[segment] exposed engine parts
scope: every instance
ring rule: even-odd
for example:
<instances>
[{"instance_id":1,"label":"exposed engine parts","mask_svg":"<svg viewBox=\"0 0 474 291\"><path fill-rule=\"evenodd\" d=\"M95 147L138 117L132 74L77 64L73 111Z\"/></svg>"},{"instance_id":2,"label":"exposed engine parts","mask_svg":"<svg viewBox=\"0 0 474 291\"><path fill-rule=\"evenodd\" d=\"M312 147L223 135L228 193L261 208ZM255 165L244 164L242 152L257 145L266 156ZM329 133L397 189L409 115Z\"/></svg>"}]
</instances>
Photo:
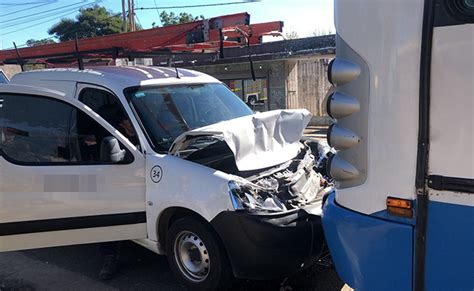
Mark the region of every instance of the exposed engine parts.
<instances>
[{"instance_id":1,"label":"exposed engine parts","mask_svg":"<svg viewBox=\"0 0 474 291\"><path fill-rule=\"evenodd\" d=\"M231 186L231 191L238 205L244 209L249 210L275 212L285 211L300 208L322 200L324 195L328 193L333 187L331 180L320 171L320 167L325 165L324 161L330 151L322 151L321 148L323 146L314 141L306 141L301 144L301 151L295 158L281 165L271 168L252 176L244 178L237 177L235 181ZM312 152L311 148L317 149L316 157Z\"/></svg>"}]
</instances>

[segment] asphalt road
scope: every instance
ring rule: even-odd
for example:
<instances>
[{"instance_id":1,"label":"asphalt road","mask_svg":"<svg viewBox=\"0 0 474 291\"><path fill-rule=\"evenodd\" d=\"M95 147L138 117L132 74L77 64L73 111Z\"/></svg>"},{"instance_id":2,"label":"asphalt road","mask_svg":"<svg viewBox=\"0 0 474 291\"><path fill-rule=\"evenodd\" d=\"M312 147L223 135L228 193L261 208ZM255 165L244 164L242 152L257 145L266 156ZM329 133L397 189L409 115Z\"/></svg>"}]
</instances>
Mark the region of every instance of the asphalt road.
<instances>
[{"instance_id":1,"label":"asphalt road","mask_svg":"<svg viewBox=\"0 0 474 291\"><path fill-rule=\"evenodd\" d=\"M61 290L186 290L176 282L170 271L165 257L157 255L131 242L123 242L121 248L121 269L116 278L106 282L100 281L97 276L102 262L96 244L49 248L15 252L0 253L0 291ZM326 291L341 290L344 284L340 281L334 269L320 266L307 273L283 282L261 282L256 281L244 282L238 282L234 284L233 290L279 290L283 291L298 290L311 290Z\"/></svg>"}]
</instances>

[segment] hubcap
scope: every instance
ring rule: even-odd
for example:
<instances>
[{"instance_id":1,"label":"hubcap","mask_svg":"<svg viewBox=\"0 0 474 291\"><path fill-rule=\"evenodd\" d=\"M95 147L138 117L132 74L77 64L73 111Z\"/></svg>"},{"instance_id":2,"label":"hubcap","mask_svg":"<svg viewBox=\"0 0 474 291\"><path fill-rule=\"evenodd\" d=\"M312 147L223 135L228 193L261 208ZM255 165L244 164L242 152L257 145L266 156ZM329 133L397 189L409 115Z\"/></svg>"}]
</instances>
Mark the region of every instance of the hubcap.
<instances>
[{"instance_id":1,"label":"hubcap","mask_svg":"<svg viewBox=\"0 0 474 291\"><path fill-rule=\"evenodd\" d=\"M181 272L185 277L194 282L200 282L206 279L209 273L210 267L210 261L207 249L202 240L195 234L189 231L182 231L177 236L174 245L174 254L176 262Z\"/></svg>"}]
</instances>

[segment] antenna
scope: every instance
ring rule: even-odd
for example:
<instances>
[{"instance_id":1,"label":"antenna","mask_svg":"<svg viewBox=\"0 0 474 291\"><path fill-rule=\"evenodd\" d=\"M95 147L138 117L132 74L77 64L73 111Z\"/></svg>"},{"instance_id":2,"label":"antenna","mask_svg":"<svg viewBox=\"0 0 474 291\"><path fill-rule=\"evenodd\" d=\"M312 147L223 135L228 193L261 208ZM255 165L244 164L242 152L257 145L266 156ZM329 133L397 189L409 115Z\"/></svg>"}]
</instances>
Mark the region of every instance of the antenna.
<instances>
[{"instance_id":1,"label":"antenna","mask_svg":"<svg viewBox=\"0 0 474 291\"><path fill-rule=\"evenodd\" d=\"M180 78L179 74L178 69L175 62L173 62L174 67L176 72L176 78L180 79Z\"/></svg>"},{"instance_id":2,"label":"antenna","mask_svg":"<svg viewBox=\"0 0 474 291\"><path fill-rule=\"evenodd\" d=\"M17 47L15 42L13 42L14 47L16 52L17 57L17 61L21 68L21 71L24 72L24 61L21 59L18 48Z\"/></svg>"},{"instance_id":3,"label":"antenna","mask_svg":"<svg viewBox=\"0 0 474 291\"><path fill-rule=\"evenodd\" d=\"M170 53L168 59L168 67L172 67L173 66L175 70L176 74L176 78L180 79L179 72L175 62L175 55Z\"/></svg>"}]
</instances>

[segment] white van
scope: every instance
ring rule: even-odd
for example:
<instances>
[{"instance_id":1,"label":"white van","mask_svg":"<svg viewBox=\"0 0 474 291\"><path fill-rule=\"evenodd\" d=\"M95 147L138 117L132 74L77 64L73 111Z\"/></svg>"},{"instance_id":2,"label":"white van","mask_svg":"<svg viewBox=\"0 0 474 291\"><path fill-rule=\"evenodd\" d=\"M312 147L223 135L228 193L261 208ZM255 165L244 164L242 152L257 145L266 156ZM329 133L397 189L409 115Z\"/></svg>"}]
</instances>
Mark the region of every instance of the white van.
<instances>
[{"instance_id":1,"label":"white van","mask_svg":"<svg viewBox=\"0 0 474 291\"><path fill-rule=\"evenodd\" d=\"M159 254L167 255L171 269L184 285L198 289L216 289L228 283L230 278L263 279L284 277L314 264L323 252L324 242L320 217L323 197L334 188L324 176L322 145L310 140L302 140L303 131L311 117L307 110L280 110L255 114L235 95L220 82L210 76L189 70L155 67L101 67L90 70L60 69L26 72L15 75L10 84L0 86L0 251L6 251L85 243L125 240L131 240Z\"/></svg>"}]
</instances>

